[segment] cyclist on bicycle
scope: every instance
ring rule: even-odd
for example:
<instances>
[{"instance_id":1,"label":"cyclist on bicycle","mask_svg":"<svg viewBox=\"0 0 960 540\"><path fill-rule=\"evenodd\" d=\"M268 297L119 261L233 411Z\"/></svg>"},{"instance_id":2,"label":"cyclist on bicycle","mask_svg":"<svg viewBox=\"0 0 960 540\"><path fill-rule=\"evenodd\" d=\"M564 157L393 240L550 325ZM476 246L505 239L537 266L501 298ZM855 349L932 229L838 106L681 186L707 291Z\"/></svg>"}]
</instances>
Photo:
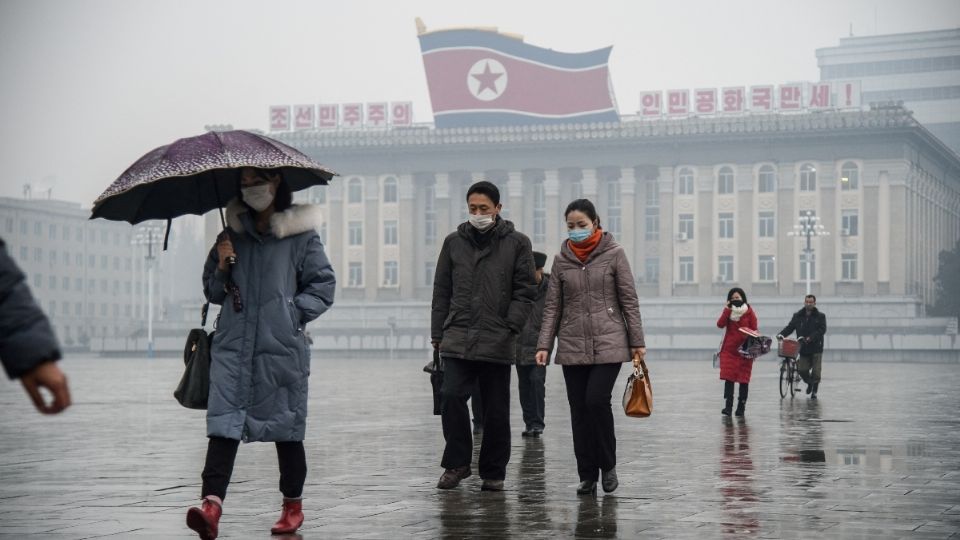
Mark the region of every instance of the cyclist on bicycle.
<instances>
[{"instance_id":1,"label":"cyclist on bicycle","mask_svg":"<svg viewBox=\"0 0 960 540\"><path fill-rule=\"evenodd\" d=\"M781 340L795 331L800 345L800 355L797 363L800 376L807 385L806 393L811 395L811 399L817 399L817 393L821 377L821 363L823 348L823 337L827 330L826 316L816 308L816 298L813 294L805 296L804 307L793 315L788 325L777 335L777 339Z\"/></svg>"}]
</instances>

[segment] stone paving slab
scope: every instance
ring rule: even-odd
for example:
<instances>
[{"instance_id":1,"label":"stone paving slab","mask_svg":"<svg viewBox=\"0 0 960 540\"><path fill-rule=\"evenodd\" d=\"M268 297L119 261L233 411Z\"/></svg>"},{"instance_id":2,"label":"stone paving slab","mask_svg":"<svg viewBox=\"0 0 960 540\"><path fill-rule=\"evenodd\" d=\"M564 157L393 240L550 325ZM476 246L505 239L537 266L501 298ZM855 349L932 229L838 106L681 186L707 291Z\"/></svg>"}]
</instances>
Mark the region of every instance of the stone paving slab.
<instances>
[{"instance_id":1,"label":"stone paving slab","mask_svg":"<svg viewBox=\"0 0 960 540\"><path fill-rule=\"evenodd\" d=\"M512 404L513 448L504 493L481 493L476 475L451 492L435 490L443 441L438 417L431 416L432 400L423 361L341 360L314 354L307 439L309 472L304 504L306 520L297 538L397 539L402 538L818 538L960 538L960 423L957 393L960 369L954 365L825 363L820 401L779 399L775 360L757 360L745 420L720 417L722 385L708 362L659 362L651 351L650 364L655 392L655 414L649 419L631 419L616 413L620 486L614 494L579 497L562 371L548 367L546 430L542 439L521 439L522 422L515 391ZM203 411L183 410L171 397L183 364L175 360L79 358L64 360L76 404L63 415L44 418L32 410L18 383L0 383L0 539L195 538L184 524L185 510L197 502L206 441ZM266 538L279 510L278 474L273 444L242 444L221 524L221 538ZM624 369L614 394L621 392L628 372Z\"/></svg>"}]
</instances>

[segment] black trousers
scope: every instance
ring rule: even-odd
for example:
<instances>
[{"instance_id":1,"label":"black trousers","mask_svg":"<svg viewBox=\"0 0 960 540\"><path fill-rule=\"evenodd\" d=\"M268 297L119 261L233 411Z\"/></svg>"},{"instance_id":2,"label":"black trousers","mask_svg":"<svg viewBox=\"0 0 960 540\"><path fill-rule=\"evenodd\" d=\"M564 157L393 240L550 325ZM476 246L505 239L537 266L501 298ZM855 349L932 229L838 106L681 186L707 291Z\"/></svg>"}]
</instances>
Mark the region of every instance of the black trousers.
<instances>
[{"instance_id":1,"label":"black trousers","mask_svg":"<svg viewBox=\"0 0 960 540\"><path fill-rule=\"evenodd\" d=\"M613 363L581 366L562 366L570 409L575 453L580 481L596 481L599 477L599 471L608 471L616 466L616 441L611 401L612 390L622 367L622 363Z\"/></svg>"},{"instance_id":2,"label":"black trousers","mask_svg":"<svg viewBox=\"0 0 960 540\"><path fill-rule=\"evenodd\" d=\"M724 398L732 400L734 396L734 387L735 383L732 381L724 381ZM749 393L749 383L739 383L739 394L738 399L741 401L746 401Z\"/></svg>"},{"instance_id":3,"label":"black trousers","mask_svg":"<svg viewBox=\"0 0 960 540\"><path fill-rule=\"evenodd\" d=\"M240 441L218 437L210 437L202 477L203 483L201 496L214 495L224 500L231 477ZM279 488L285 498L301 498L307 472L307 468L303 441L291 441L287 442L275 442L280 472Z\"/></svg>"},{"instance_id":4,"label":"black trousers","mask_svg":"<svg viewBox=\"0 0 960 540\"><path fill-rule=\"evenodd\" d=\"M518 378L519 398L523 414L523 419L527 429L537 429L542 431L545 426L544 422L545 394L545 378L546 366L530 365L516 365Z\"/></svg>"},{"instance_id":5,"label":"black trousers","mask_svg":"<svg viewBox=\"0 0 960 540\"><path fill-rule=\"evenodd\" d=\"M505 478L506 467L510 457L510 434L509 415L511 366L506 364L445 358L445 371L441 394L441 420L446 444L441 463L444 468L455 468L470 465L472 460L473 446L470 417L467 405L475 384L479 384L480 401L482 405L483 435L478 462L480 477L484 479L501 480Z\"/></svg>"}]
</instances>

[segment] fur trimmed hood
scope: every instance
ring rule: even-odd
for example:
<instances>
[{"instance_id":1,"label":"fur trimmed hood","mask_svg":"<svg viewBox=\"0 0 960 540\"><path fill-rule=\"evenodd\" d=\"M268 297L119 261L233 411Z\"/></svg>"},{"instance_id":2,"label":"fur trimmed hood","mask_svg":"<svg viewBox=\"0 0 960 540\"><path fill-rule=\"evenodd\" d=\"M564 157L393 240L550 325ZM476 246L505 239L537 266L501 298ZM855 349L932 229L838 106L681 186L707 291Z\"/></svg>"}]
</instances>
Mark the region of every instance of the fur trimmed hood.
<instances>
[{"instance_id":1,"label":"fur trimmed hood","mask_svg":"<svg viewBox=\"0 0 960 540\"><path fill-rule=\"evenodd\" d=\"M274 213L270 219L271 231L278 238L284 238L312 230L318 230L323 220L322 211L319 206L306 204L308 205L293 205L285 211ZM249 212L247 206L242 203L239 198L234 198L226 206L225 218L229 227L236 233L245 233L246 231L240 216Z\"/></svg>"}]
</instances>

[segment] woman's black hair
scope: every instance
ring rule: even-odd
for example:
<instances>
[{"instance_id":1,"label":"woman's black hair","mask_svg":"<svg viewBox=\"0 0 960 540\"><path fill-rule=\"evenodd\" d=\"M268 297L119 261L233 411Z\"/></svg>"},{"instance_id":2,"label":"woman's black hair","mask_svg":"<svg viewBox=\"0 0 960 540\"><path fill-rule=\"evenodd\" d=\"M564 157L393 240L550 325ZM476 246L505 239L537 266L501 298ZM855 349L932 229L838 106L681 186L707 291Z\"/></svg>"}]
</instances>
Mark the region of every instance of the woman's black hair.
<instances>
[{"instance_id":1,"label":"woman's black hair","mask_svg":"<svg viewBox=\"0 0 960 540\"><path fill-rule=\"evenodd\" d=\"M730 302L734 293L739 293L745 304L747 303L747 296L744 290L738 287L733 287L735 288L730 289L727 295L727 301Z\"/></svg>"},{"instance_id":2,"label":"woman's black hair","mask_svg":"<svg viewBox=\"0 0 960 540\"><path fill-rule=\"evenodd\" d=\"M282 169L263 169L250 167L256 171L257 175L265 179L271 179L268 177L279 175L281 179L276 188L276 193L274 199L274 211L281 212L286 210L292 206L292 191L284 178ZM240 193L241 185L240 169L237 173L237 192ZM241 202L250 210L252 214L258 213L244 201L240 195Z\"/></svg>"},{"instance_id":3,"label":"woman's black hair","mask_svg":"<svg viewBox=\"0 0 960 540\"><path fill-rule=\"evenodd\" d=\"M594 205L589 199L577 199L568 204L564 214L565 219L572 211L579 211L583 213L593 222L595 222L597 227L600 227L600 220Z\"/></svg>"}]
</instances>

